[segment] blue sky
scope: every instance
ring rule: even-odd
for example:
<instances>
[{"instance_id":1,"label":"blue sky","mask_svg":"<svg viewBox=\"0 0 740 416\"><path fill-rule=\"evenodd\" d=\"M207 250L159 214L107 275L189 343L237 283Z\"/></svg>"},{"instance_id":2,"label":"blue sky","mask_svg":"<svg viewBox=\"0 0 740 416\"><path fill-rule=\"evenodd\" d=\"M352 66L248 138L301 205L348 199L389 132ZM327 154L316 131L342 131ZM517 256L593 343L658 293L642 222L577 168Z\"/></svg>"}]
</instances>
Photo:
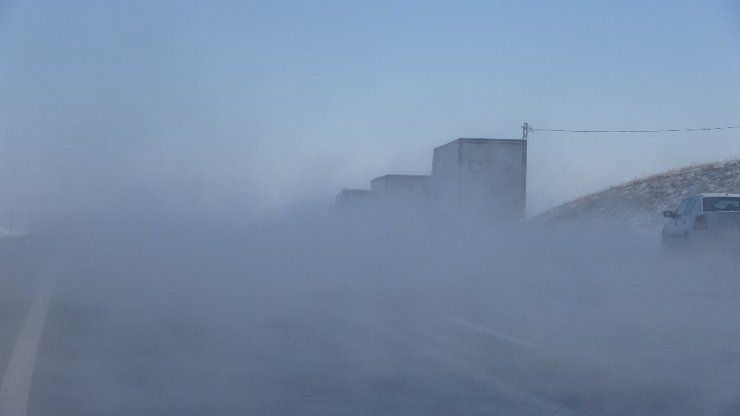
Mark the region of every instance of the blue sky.
<instances>
[{"instance_id":1,"label":"blue sky","mask_svg":"<svg viewBox=\"0 0 740 416\"><path fill-rule=\"evenodd\" d=\"M5 210L39 216L52 207L57 211L108 209L125 202L175 211L260 213L307 202L330 205L334 194L343 187L367 187L371 178L388 173L424 173L430 170L432 148L459 137L519 138L522 121L541 128L608 129L648 129L740 125L740 4L736 1L599 1L337 2L88 1L5 2L0 9L0 177L7 201ZM535 213L571 198L641 176L704 161L740 158L740 129L719 132L616 136L534 132L529 139L529 212Z\"/></svg>"}]
</instances>

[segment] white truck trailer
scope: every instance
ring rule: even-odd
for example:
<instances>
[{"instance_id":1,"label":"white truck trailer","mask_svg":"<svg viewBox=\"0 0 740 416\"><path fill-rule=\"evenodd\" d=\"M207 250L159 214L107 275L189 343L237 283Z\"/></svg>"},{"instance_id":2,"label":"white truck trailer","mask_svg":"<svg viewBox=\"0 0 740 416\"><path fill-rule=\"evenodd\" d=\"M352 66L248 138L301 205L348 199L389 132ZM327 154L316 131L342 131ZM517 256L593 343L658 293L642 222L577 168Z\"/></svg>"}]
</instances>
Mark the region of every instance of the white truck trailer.
<instances>
[{"instance_id":1,"label":"white truck trailer","mask_svg":"<svg viewBox=\"0 0 740 416\"><path fill-rule=\"evenodd\" d=\"M430 175L406 175L390 174L375 178L371 182L371 190L378 195L382 206L387 209L404 209L420 211L425 210L428 204L430 195Z\"/></svg>"},{"instance_id":2,"label":"white truck trailer","mask_svg":"<svg viewBox=\"0 0 740 416\"><path fill-rule=\"evenodd\" d=\"M526 197L526 158L527 144L526 140L461 138L434 149L432 172L432 206L438 210L457 209L504 219L518 219L524 216Z\"/></svg>"},{"instance_id":3,"label":"white truck trailer","mask_svg":"<svg viewBox=\"0 0 740 416\"><path fill-rule=\"evenodd\" d=\"M377 210L379 202L379 198L377 194L371 190L363 189L350 189L344 188L336 197L334 207L339 212L347 213L362 212L371 212Z\"/></svg>"}]
</instances>

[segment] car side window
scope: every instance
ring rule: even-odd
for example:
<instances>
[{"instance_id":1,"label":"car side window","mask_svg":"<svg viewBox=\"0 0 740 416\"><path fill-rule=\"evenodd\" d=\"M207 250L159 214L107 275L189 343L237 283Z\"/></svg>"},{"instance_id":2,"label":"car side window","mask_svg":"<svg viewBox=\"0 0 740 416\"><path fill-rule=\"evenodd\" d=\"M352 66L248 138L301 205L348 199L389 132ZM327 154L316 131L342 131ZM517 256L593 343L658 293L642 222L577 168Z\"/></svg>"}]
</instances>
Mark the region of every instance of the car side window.
<instances>
[{"instance_id":1,"label":"car side window","mask_svg":"<svg viewBox=\"0 0 740 416\"><path fill-rule=\"evenodd\" d=\"M689 200L689 198L685 199L684 199L676 210L676 216L680 216L685 215L685 213Z\"/></svg>"},{"instance_id":2,"label":"car side window","mask_svg":"<svg viewBox=\"0 0 740 416\"><path fill-rule=\"evenodd\" d=\"M694 202L690 210L690 215L695 215L700 214L702 210L702 206L701 199L700 197L694 197Z\"/></svg>"},{"instance_id":3,"label":"car side window","mask_svg":"<svg viewBox=\"0 0 740 416\"><path fill-rule=\"evenodd\" d=\"M685 208L683 215L689 215L693 213L693 209L696 204L696 199L697 198L693 197L689 199L688 203Z\"/></svg>"}]
</instances>

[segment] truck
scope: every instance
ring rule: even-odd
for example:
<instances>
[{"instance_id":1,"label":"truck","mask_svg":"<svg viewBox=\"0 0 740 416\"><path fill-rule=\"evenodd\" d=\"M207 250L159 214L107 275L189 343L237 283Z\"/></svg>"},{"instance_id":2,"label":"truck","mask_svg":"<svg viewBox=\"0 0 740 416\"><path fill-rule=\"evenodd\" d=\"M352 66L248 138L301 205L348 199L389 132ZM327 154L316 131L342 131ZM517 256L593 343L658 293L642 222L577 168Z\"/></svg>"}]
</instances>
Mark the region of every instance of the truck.
<instances>
[{"instance_id":1,"label":"truck","mask_svg":"<svg viewBox=\"0 0 740 416\"><path fill-rule=\"evenodd\" d=\"M375 178L371 182L371 190L379 196L380 202L383 208L392 210L405 209L418 211L426 209L430 195L430 175L411 175L389 174Z\"/></svg>"},{"instance_id":2,"label":"truck","mask_svg":"<svg viewBox=\"0 0 740 416\"><path fill-rule=\"evenodd\" d=\"M344 213L371 212L377 210L379 202L379 195L371 190L363 189L351 189L343 188L336 197L334 207L337 212Z\"/></svg>"},{"instance_id":3,"label":"truck","mask_svg":"<svg viewBox=\"0 0 740 416\"><path fill-rule=\"evenodd\" d=\"M461 210L492 217L510 219L520 219L524 217L526 200L526 184L527 144L525 140L511 139L461 138L434 149L431 180L431 197L432 207L436 210Z\"/></svg>"}]
</instances>

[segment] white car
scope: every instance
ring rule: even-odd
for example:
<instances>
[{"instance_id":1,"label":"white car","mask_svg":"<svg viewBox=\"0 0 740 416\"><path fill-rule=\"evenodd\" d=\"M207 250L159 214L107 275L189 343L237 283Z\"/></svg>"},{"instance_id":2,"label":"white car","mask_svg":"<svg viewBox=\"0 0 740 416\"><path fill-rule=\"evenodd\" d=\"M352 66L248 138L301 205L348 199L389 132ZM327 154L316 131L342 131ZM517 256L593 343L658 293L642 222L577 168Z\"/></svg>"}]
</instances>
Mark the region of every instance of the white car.
<instances>
[{"instance_id":1,"label":"white car","mask_svg":"<svg viewBox=\"0 0 740 416\"><path fill-rule=\"evenodd\" d=\"M667 218L662 231L662 245L665 249L688 248L694 248L710 246L727 246L736 247L740 246L740 194L720 193L700 193L688 197L681 201L675 211L664 211L663 216Z\"/></svg>"}]
</instances>

